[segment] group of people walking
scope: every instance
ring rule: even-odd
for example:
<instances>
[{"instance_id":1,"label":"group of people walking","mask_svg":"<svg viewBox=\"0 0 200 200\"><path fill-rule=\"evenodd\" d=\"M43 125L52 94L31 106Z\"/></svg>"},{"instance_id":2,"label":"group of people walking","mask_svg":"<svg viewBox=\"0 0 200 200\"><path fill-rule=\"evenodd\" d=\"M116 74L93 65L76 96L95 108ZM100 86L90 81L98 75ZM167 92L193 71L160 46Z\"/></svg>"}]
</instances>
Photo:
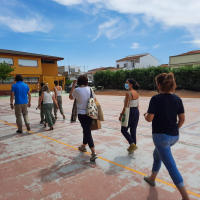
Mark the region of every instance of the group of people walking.
<instances>
[{"instance_id":1,"label":"group of people walking","mask_svg":"<svg viewBox=\"0 0 200 200\"><path fill-rule=\"evenodd\" d=\"M182 197L182 200L188 200L190 199L186 190L183 179L177 167L171 151L171 146L175 145L179 138L179 130L185 120L184 107L181 99L173 93L176 87L174 76L172 73L162 73L155 78L155 79L159 94L152 97L150 101L148 111L144 115L145 120L148 122L152 122L152 136L155 147L153 154L153 158L154 160L151 175L143 177L145 181L152 186L156 185L155 181L161 166L162 161L166 167L174 183L178 189ZM90 160L93 161L98 158L95 148L90 128L92 120L87 114L87 108L88 100L91 95L91 90L88 86L88 80L86 75L80 75L77 81L74 81L69 97L72 100L76 99L78 118L83 130L83 142L79 149L80 151L87 152L86 146L88 144L92 152ZM125 98L123 109L119 117L119 121L123 120L125 110L128 106L130 110L128 125L127 127L122 126L121 131L123 135L129 143L128 151L131 155L138 147L136 145L136 131L139 119L139 96L137 92L140 86L134 79L128 79L125 84L125 87L128 91ZM50 91L47 85L43 85L40 93L39 104L41 111L41 122L45 121L45 126L47 122L51 130L53 130L53 125L57 116L56 114L58 107L64 120L65 118L62 107L62 98L60 96L62 89L59 88L56 81L54 90L55 95ZM31 107L31 98L29 89L27 85L23 83L23 79L21 75L16 75L16 84L12 85L11 104L11 109L13 109L13 97L15 94L15 114L17 119L18 133L22 132L21 112L23 116L28 130L30 129L28 118L27 106ZM53 101L54 103L54 117L52 113ZM93 92L93 97L97 103L96 95ZM42 112L45 114L45 120L42 116ZM23 88L24 88L23 92L18 88ZM79 87L75 88L76 82ZM29 102L27 99L27 93L29 97ZM130 127L130 134L127 132Z\"/></svg>"},{"instance_id":2,"label":"group of people walking","mask_svg":"<svg viewBox=\"0 0 200 200\"><path fill-rule=\"evenodd\" d=\"M48 130L53 130L53 125L54 125L57 118L57 112L59 108L60 112L63 117L65 120L65 116L63 112L62 103L62 87L58 86L58 82L56 79L54 82L55 85L54 90L54 94L50 91L48 85L46 85L42 82L40 83L41 89L39 92L38 108L40 109L40 115L41 119L40 123L45 125L44 126L44 127L48 126L51 128ZM10 104L12 111L15 107L15 110L16 121L18 128L17 133L22 133L22 122L21 115L23 115L24 121L28 131L32 130L31 129L29 123L28 112L27 107L31 107L31 95L30 90L27 84L23 83L23 79L22 75L18 74L15 78L16 83L12 85L10 101ZM52 114L52 110L54 106L54 115ZM15 102L13 105L14 98L15 96Z\"/></svg>"},{"instance_id":3,"label":"group of people walking","mask_svg":"<svg viewBox=\"0 0 200 200\"><path fill-rule=\"evenodd\" d=\"M61 114L63 117L64 120L65 118L65 116L63 112L62 103L62 87L60 86L58 86L58 82L56 79L54 82L55 85L54 90L54 94L50 91L49 87L42 82L41 85L41 89L39 92L39 103L38 107L40 108L41 121L39 122L42 124L44 123L45 128L47 125L51 128L48 130L53 130L53 125L54 125L57 118L57 112L59 108ZM52 110L54 106L54 115L53 117Z\"/></svg>"}]
</instances>

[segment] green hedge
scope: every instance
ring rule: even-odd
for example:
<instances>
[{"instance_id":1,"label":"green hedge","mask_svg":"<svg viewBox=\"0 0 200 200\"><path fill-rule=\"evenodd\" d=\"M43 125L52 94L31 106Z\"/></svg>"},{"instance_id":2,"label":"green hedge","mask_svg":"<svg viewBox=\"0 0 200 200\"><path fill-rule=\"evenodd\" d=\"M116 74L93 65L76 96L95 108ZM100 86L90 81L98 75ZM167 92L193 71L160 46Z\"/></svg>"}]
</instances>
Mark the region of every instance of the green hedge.
<instances>
[{"instance_id":1,"label":"green hedge","mask_svg":"<svg viewBox=\"0 0 200 200\"><path fill-rule=\"evenodd\" d=\"M104 88L109 89L122 89L124 88L124 84L128 78L134 78L139 84L141 89L153 90L155 87L155 77L160 74L163 73L167 73L171 72L174 73L175 78L177 86L177 89L181 89L190 90L200 91L200 66L193 67L189 66L185 66L177 69L172 69L168 67L152 67L145 69L121 70L119 70L115 72L107 70L108 71L97 71L94 75L94 83L95 87L100 86L104 86Z\"/></svg>"},{"instance_id":2,"label":"green hedge","mask_svg":"<svg viewBox=\"0 0 200 200\"><path fill-rule=\"evenodd\" d=\"M73 81L74 80L65 80L65 84L68 86L70 86Z\"/></svg>"}]
</instances>

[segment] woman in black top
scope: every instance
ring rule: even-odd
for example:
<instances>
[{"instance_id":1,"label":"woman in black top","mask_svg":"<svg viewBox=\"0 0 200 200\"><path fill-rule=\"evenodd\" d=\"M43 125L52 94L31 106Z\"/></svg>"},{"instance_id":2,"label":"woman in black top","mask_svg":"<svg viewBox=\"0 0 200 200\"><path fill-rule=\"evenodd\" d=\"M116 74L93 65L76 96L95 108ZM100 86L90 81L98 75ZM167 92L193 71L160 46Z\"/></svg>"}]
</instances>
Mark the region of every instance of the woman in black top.
<instances>
[{"instance_id":1,"label":"woman in black top","mask_svg":"<svg viewBox=\"0 0 200 200\"><path fill-rule=\"evenodd\" d=\"M160 94L153 96L150 101L148 112L144 114L146 121L152 122L152 126L153 140L155 147L154 154L153 152L154 161L151 176L144 177L144 180L150 184L150 185L155 186L155 180L160 169L162 161L167 169L174 183L180 192L182 196L182 200L190 200L181 175L177 168L176 164L172 155L171 148L179 139L179 129L183 124L185 120L184 107L181 99L176 95L172 93L175 89L176 85L173 73L162 73L156 77L156 84ZM177 120L177 115L178 117L178 123Z\"/></svg>"}]
</instances>

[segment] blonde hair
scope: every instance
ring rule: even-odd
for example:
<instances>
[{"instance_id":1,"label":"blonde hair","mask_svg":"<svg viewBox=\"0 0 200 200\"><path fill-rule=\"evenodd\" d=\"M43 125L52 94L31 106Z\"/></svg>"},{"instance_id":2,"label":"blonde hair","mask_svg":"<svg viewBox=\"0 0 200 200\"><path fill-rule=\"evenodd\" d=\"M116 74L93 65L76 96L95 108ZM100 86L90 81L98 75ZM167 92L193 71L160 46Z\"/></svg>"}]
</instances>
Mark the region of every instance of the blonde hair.
<instances>
[{"instance_id":1,"label":"blonde hair","mask_svg":"<svg viewBox=\"0 0 200 200\"><path fill-rule=\"evenodd\" d=\"M51 92L48 86L49 85L44 85L42 88L43 93L45 90L48 94L49 93Z\"/></svg>"},{"instance_id":2,"label":"blonde hair","mask_svg":"<svg viewBox=\"0 0 200 200\"><path fill-rule=\"evenodd\" d=\"M161 73L163 74L159 74L158 77L157 75L155 79L158 85L160 84L161 88L161 91L166 92L171 92L175 91L175 90L177 86L175 81L174 74L172 73Z\"/></svg>"}]
</instances>

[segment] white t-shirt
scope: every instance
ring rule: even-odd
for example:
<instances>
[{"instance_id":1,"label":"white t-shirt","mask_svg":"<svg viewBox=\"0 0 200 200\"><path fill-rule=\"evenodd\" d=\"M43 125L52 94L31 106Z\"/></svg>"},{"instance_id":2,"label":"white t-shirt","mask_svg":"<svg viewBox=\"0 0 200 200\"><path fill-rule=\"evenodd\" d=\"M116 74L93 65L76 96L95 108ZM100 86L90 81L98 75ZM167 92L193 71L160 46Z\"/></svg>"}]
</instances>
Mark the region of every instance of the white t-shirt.
<instances>
[{"instance_id":1,"label":"white t-shirt","mask_svg":"<svg viewBox=\"0 0 200 200\"><path fill-rule=\"evenodd\" d=\"M72 94L73 98L76 99L78 114L87 114L87 107L88 101L90 97L90 87L79 87L75 89ZM93 98L96 98L94 92L93 94Z\"/></svg>"}]
</instances>

